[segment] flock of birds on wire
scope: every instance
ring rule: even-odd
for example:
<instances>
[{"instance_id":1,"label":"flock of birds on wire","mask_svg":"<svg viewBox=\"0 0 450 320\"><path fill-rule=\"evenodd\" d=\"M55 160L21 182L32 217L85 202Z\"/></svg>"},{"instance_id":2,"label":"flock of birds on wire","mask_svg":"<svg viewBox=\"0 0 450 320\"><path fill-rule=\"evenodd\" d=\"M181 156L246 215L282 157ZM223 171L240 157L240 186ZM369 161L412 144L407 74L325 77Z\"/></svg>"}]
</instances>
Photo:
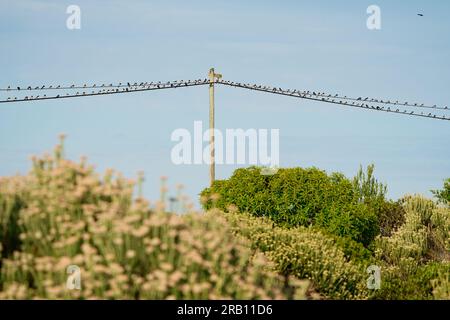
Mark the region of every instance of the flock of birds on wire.
<instances>
[{"instance_id":1,"label":"flock of birds on wire","mask_svg":"<svg viewBox=\"0 0 450 320\"><path fill-rule=\"evenodd\" d=\"M0 92L29 92L30 94L20 97L9 97L4 100L0 100L0 103L6 103L67 98L135 92L164 89L205 85L211 84L209 79L199 79L195 80L181 80L165 82L142 82L110 84L76 85L64 86L58 85L56 86L50 85L19 87L14 87L0 88ZM406 109L405 108L427 109L442 110L449 111L448 107L415 103L403 102L396 100L377 99L366 97L360 97L356 98L316 91L308 91L285 89L275 87L252 84L246 84L218 79L213 82L218 84L282 95L350 107L396 113L405 115L423 117L444 120L450 120L450 115L438 115L433 113ZM53 90L64 90L69 92L53 95L46 95ZM39 93L39 92L46 92L46 94Z\"/></svg>"}]
</instances>

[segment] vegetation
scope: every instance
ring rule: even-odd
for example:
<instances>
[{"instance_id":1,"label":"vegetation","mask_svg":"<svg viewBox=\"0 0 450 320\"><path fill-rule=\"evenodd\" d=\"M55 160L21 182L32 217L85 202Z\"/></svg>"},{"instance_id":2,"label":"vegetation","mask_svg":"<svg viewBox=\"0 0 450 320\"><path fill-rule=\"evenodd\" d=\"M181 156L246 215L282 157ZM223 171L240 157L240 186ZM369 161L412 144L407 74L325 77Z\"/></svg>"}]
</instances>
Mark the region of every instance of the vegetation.
<instances>
[{"instance_id":1,"label":"vegetation","mask_svg":"<svg viewBox=\"0 0 450 320\"><path fill-rule=\"evenodd\" d=\"M438 202L419 196L406 196L396 202L386 199L386 186L374 178L374 167L360 168L356 176L350 179L339 173L328 174L316 168L305 169L299 168L281 169L273 176L260 175L260 168L237 169L230 179L218 181L210 188L203 190L201 199L206 213L173 214L166 211L166 187L162 186L160 201L151 206L141 195L142 175L136 181L128 180L111 170L100 176L83 160L77 163L64 159L62 143L56 147L53 155L34 159L30 174L0 179L0 299L48 299L296 299L450 299L450 209L444 201L448 190L448 180L442 191L435 191ZM67 289L68 269L72 264L81 269L81 290ZM369 289L367 268L374 265L381 268L381 285L379 290ZM182 204L184 210L191 211L189 205Z\"/></svg>"},{"instance_id":2,"label":"vegetation","mask_svg":"<svg viewBox=\"0 0 450 320\"><path fill-rule=\"evenodd\" d=\"M79 164L63 159L61 145L56 148L54 157L34 158L32 171L26 176L0 179L0 233L2 253L0 280L0 299L60 298L103 299L277 299L303 298L308 286L307 282L275 274L263 255L250 248L250 244L244 239L232 236L223 219L197 214L178 215L165 213L161 210L150 210L147 202L141 198L133 199L134 183L109 171L101 178L83 161ZM81 268L82 285L80 290L70 290L66 289L67 269L71 264Z\"/></svg>"},{"instance_id":3,"label":"vegetation","mask_svg":"<svg viewBox=\"0 0 450 320\"><path fill-rule=\"evenodd\" d=\"M266 218L258 218L247 214L235 213L229 213L224 215L231 226L235 234L244 236L251 241L255 249L261 250L276 266L276 270L283 275L294 275L300 278L308 278L312 280L315 288L325 297L336 299L364 299L368 294L365 283L367 276L364 267L345 258L343 251L336 247L334 239L310 228L300 227L288 229L276 226L272 221ZM211 213L220 215L220 211Z\"/></svg>"},{"instance_id":4,"label":"vegetation","mask_svg":"<svg viewBox=\"0 0 450 320\"><path fill-rule=\"evenodd\" d=\"M420 299L450 299L449 289L450 233L450 209L420 196L407 196L396 202L386 199L386 186L375 179L373 164L364 172L362 167L353 179L349 179L338 173L328 174L315 168L308 169L296 168L279 170L277 174L272 176L261 175L257 167L237 170L230 179L219 181L202 192L204 208L209 209L214 207L229 213L225 216L233 223L235 233L244 235L251 240L254 246L265 253L277 267L279 272L308 278L325 298ZM366 268L371 265L379 266L383 272L381 290L367 290L364 281L367 277ZM248 212L249 216L235 215L235 211ZM441 199L446 195L445 190L437 192ZM341 282L328 279L330 275Z\"/></svg>"},{"instance_id":5,"label":"vegetation","mask_svg":"<svg viewBox=\"0 0 450 320\"><path fill-rule=\"evenodd\" d=\"M218 194L220 198L215 205L224 211L231 204L235 205L240 212L247 212L258 217L268 217L281 226L292 227L313 225L323 229L332 234L352 239L367 246L372 242L378 233L378 223L376 214L373 209L360 201L351 181L338 172L328 175L323 171L315 168L305 169L299 168L279 169L276 175L267 176L261 174L261 168L253 167L246 169L237 169L229 179L215 182L213 186L204 190L201 195L207 198L214 194ZM206 210L212 208L212 201L208 201L203 205Z\"/></svg>"},{"instance_id":6,"label":"vegetation","mask_svg":"<svg viewBox=\"0 0 450 320\"><path fill-rule=\"evenodd\" d=\"M436 198L442 203L448 206L449 204L450 206L450 178L449 178L445 180L444 184L444 188L441 190L434 190L432 191Z\"/></svg>"},{"instance_id":7,"label":"vegetation","mask_svg":"<svg viewBox=\"0 0 450 320\"><path fill-rule=\"evenodd\" d=\"M448 209L438 206L430 200L417 196L413 197L409 196L404 199L404 204L406 215L406 222L390 237L380 237L377 241L377 255L379 263L385 271L385 285L375 294L375 298L396 299L450 298L449 284L450 264L450 213Z\"/></svg>"}]
</instances>

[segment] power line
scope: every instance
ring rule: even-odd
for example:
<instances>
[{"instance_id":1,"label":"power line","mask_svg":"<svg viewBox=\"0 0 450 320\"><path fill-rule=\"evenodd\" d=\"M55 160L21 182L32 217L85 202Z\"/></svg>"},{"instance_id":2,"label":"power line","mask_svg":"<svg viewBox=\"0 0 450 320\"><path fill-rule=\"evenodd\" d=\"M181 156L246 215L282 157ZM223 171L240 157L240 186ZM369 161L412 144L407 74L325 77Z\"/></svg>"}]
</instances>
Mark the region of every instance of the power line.
<instances>
[{"instance_id":1,"label":"power line","mask_svg":"<svg viewBox=\"0 0 450 320\"><path fill-rule=\"evenodd\" d=\"M318 91L294 90L289 89L285 90L281 88L252 84L245 84L236 82L226 81L220 81L224 84L229 85L233 85L244 86L250 89L255 88L266 90L275 91L281 91L289 93L291 92L296 93L301 93L302 95L314 98L324 98L344 100L353 101L364 103L372 103L405 107L418 108L432 109L439 110L450 110L448 107L441 107L434 105L426 105L422 103L410 103L406 102L392 101L388 99L378 99L366 97L367 98L358 97L358 98L339 95L340 94L332 94Z\"/></svg>"},{"instance_id":2,"label":"power line","mask_svg":"<svg viewBox=\"0 0 450 320\"><path fill-rule=\"evenodd\" d=\"M403 103L396 101L368 98L354 98L345 96L328 94L322 92L293 90L253 84L246 84L218 79L214 83L235 87L275 94L289 96L303 99L328 103L342 106L394 113L404 115L443 120L450 120L450 115L444 115L440 116L432 113L420 113L409 110L391 109L391 107L380 106L380 104L385 105L400 106L410 108L427 109L444 110L449 111L448 107L443 107L431 106L417 103L411 104L407 102ZM15 97L10 97L5 100L0 100L0 103L27 102L45 100L82 97L146 91L193 86L205 85L210 83L208 79L199 79L197 80L180 80L164 82L142 82L110 84L74 85L68 86L56 85L28 87L24 89L20 87L13 88L9 87L0 89L0 91L12 91L17 92L59 90L87 90L82 92L70 93L65 93L49 96L45 95L27 96L21 98ZM89 89L95 89L90 92L86 92Z\"/></svg>"},{"instance_id":3,"label":"power line","mask_svg":"<svg viewBox=\"0 0 450 320\"><path fill-rule=\"evenodd\" d=\"M160 82L152 84L148 84L136 87L134 86L123 85L119 86L110 86L116 89L103 89L99 91L95 91L87 92L86 91L73 93L59 94L55 96L40 95L34 96L26 96L22 98L12 97L7 98L7 100L0 100L0 104L1 103L28 102L42 100L48 100L69 98L82 97L94 96L101 95L106 95L147 91L175 88L197 86L201 85L205 85L209 83L207 79L202 80L200 78L199 80L179 81L168 82L162 83ZM98 88L93 86L87 87L82 86L83 89ZM70 89L74 89L76 87L70 87ZM62 87L58 88L53 89L62 89Z\"/></svg>"},{"instance_id":4,"label":"power line","mask_svg":"<svg viewBox=\"0 0 450 320\"><path fill-rule=\"evenodd\" d=\"M29 91L64 90L74 90L101 89L105 90L109 89L126 88L130 89L155 87L164 85L175 84L180 84L206 81L206 79L199 79L197 80L189 80L187 81L181 80L169 82L136 82L132 83L130 82L114 84L113 83L107 84L76 85L72 84L71 86L57 85L28 86L22 87L14 87L0 88L0 92L3 91L18 91L25 92ZM338 94L333 94L317 91L306 91L292 90L296 92L300 92L304 95L310 97L322 97L326 98L361 102L406 107L431 109L442 110L449 110L449 107L442 107L434 105L428 105L421 103L415 103L401 102L398 100L382 99L357 97L359 98L343 96ZM243 85L249 87L252 85L219 80L217 83ZM272 89L275 87L256 85L251 86L263 89ZM284 90L280 88L274 88L281 91L291 92L291 90Z\"/></svg>"},{"instance_id":5,"label":"power line","mask_svg":"<svg viewBox=\"0 0 450 320\"><path fill-rule=\"evenodd\" d=\"M450 121L450 115L446 117L445 115L440 116L435 114L430 113L426 114L408 110L402 110L398 109L394 110L389 107L382 107L374 104L370 105L367 103L356 103L355 101L349 102L337 97L327 98L329 97L314 97L313 95L297 90L286 90L279 88L264 86L238 83L227 81L219 80L219 83L229 86L264 92L269 93L316 101L349 107L394 113L404 115L420 117Z\"/></svg>"},{"instance_id":6,"label":"power line","mask_svg":"<svg viewBox=\"0 0 450 320\"><path fill-rule=\"evenodd\" d=\"M5 92L14 91L20 91L24 92L28 91L47 90L61 90L84 89L89 89L120 88L145 87L163 85L175 84L182 83L190 83L197 82L206 81L206 79L200 79L196 80L189 80L185 81L183 80L179 80L164 82L159 81L157 82L133 82L135 83L127 82L120 82L117 84L109 83L111 84L98 84L86 85L88 84L81 85L77 85L73 84L69 86L67 85L51 85L33 86L29 86L19 87L21 86L13 87L9 86L6 88L0 88L0 91L7 91Z\"/></svg>"}]
</instances>

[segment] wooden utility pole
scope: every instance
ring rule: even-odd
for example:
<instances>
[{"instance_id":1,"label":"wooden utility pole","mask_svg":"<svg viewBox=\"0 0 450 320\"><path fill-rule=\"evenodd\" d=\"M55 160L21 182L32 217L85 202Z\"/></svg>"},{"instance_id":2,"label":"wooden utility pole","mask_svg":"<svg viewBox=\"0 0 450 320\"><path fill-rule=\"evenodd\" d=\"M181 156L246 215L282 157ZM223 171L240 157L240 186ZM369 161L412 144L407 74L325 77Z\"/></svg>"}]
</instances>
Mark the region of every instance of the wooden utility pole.
<instances>
[{"instance_id":1,"label":"wooden utility pole","mask_svg":"<svg viewBox=\"0 0 450 320\"><path fill-rule=\"evenodd\" d=\"M209 94L210 100L209 119L210 141L210 185L212 185L215 179L215 157L214 124L214 84L216 80L222 78L222 74L216 74L213 67L209 71Z\"/></svg>"}]
</instances>

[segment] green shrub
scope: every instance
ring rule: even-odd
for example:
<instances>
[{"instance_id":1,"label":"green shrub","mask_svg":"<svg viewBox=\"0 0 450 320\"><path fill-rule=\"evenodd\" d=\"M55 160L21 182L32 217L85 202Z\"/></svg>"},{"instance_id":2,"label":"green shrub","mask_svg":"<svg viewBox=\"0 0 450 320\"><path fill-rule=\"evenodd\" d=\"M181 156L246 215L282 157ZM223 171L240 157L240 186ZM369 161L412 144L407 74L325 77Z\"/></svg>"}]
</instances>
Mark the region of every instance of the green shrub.
<instances>
[{"instance_id":1,"label":"green shrub","mask_svg":"<svg viewBox=\"0 0 450 320\"><path fill-rule=\"evenodd\" d=\"M405 220L405 211L402 205L401 201L384 201L371 205L377 215L380 228L380 236L391 236L398 228L404 224Z\"/></svg>"},{"instance_id":2,"label":"green shrub","mask_svg":"<svg viewBox=\"0 0 450 320\"><path fill-rule=\"evenodd\" d=\"M18 226L19 212L25 205L22 200L24 189L24 180L18 177L6 178L0 177L0 267L1 265L1 258L9 256L14 250L18 249L20 242L19 235L20 231Z\"/></svg>"},{"instance_id":3,"label":"green shrub","mask_svg":"<svg viewBox=\"0 0 450 320\"><path fill-rule=\"evenodd\" d=\"M432 294L433 292L433 298L439 300L450 300L450 263L448 263L445 265L437 271L437 277L436 277L432 280L431 281L433 289Z\"/></svg>"},{"instance_id":4,"label":"green shrub","mask_svg":"<svg viewBox=\"0 0 450 320\"><path fill-rule=\"evenodd\" d=\"M450 178L449 178L444 181L444 186L442 190L432 190L432 192L438 200L442 203L446 205L450 205Z\"/></svg>"},{"instance_id":5,"label":"green shrub","mask_svg":"<svg viewBox=\"0 0 450 320\"><path fill-rule=\"evenodd\" d=\"M259 217L268 217L278 224L289 227L315 225L320 227L333 234L344 237L348 237L365 245L369 245L378 233L379 229L376 215L370 207L358 201L352 182L339 173L328 175L323 171L315 168L305 169L299 168L279 169L275 175L268 176L260 174L261 168L251 167L246 169L237 169L229 180L216 181L213 186L202 191L201 195L206 198L218 193L219 198L214 204L218 209L227 210L228 205L234 205L242 212L246 212ZM213 200L203 203L206 210L213 208Z\"/></svg>"},{"instance_id":6,"label":"green shrub","mask_svg":"<svg viewBox=\"0 0 450 320\"><path fill-rule=\"evenodd\" d=\"M363 203L374 211L378 219L379 229L381 236L389 236L404 223L404 210L400 201L395 202L386 200L387 186L377 180L374 176L374 165L372 164L367 167L365 172L361 166L357 174L353 179L353 186L359 202Z\"/></svg>"},{"instance_id":7,"label":"green shrub","mask_svg":"<svg viewBox=\"0 0 450 320\"><path fill-rule=\"evenodd\" d=\"M384 265L381 269L381 289L373 291L372 299L395 300L415 300L438 299L450 299L449 291L449 277L450 265L447 263L440 263L434 262L424 265L419 265L412 259L405 259L399 264L394 266Z\"/></svg>"},{"instance_id":8,"label":"green shrub","mask_svg":"<svg viewBox=\"0 0 450 320\"><path fill-rule=\"evenodd\" d=\"M357 196L359 202L369 203L378 202L383 202L387 191L387 187L376 179L373 174L374 170L374 165L372 164L367 167L366 172L364 172L361 165L359 169L356 176L354 177L352 183Z\"/></svg>"},{"instance_id":9,"label":"green shrub","mask_svg":"<svg viewBox=\"0 0 450 320\"><path fill-rule=\"evenodd\" d=\"M336 246L341 249L345 256L348 261L364 264L368 266L373 263L370 262L374 260L373 256L373 252L360 243L349 238L334 236Z\"/></svg>"}]
</instances>

